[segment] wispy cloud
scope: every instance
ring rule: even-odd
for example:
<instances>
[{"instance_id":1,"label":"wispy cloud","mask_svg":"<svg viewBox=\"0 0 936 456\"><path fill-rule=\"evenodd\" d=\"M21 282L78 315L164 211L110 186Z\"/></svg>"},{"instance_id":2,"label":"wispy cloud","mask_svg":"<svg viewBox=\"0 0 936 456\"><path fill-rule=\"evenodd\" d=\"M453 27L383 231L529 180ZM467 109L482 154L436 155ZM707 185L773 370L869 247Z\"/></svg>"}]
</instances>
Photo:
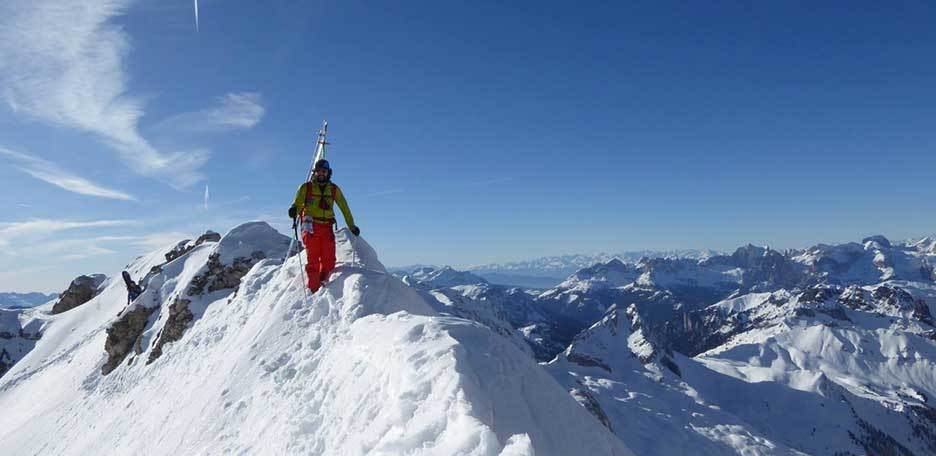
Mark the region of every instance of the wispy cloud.
<instances>
[{"instance_id":1,"label":"wispy cloud","mask_svg":"<svg viewBox=\"0 0 936 456\"><path fill-rule=\"evenodd\" d=\"M198 169L209 157L205 151L163 153L151 145L138 131L138 123L144 112L142 99L128 94L124 59L131 47L126 32L110 21L128 8L133 0L102 0L93 2L66 0L4 0L0 6L0 98L15 112L47 124L93 133L116 152L119 158L137 173L162 179L176 187L186 187L202 179Z\"/></svg>"},{"instance_id":2,"label":"wispy cloud","mask_svg":"<svg viewBox=\"0 0 936 456\"><path fill-rule=\"evenodd\" d=\"M104 255L111 255L117 253L115 250L101 246L91 240L79 239L68 239L70 240L55 241L39 244L29 252L33 255L55 255L58 260L65 261L77 261Z\"/></svg>"},{"instance_id":3,"label":"wispy cloud","mask_svg":"<svg viewBox=\"0 0 936 456\"><path fill-rule=\"evenodd\" d=\"M205 185L204 198L204 202L203 200L204 206L204 210L208 212L209 206L209 188L207 184Z\"/></svg>"},{"instance_id":4,"label":"wispy cloud","mask_svg":"<svg viewBox=\"0 0 936 456\"><path fill-rule=\"evenodd\" d=\"M218 98L213 106L201 110L174 115L156 124L153 128L158 131L169 132L212 133L250 129L260 122L265 114L266 110L262 103L262 95L254 92L238 92L230 93Z\"/></svg>"},{"instance_id":5,"label":"wispy cloud","mask_svg":"<svg viewBox=\"0 0 936 456\"><path fill-rule=\"evenodd\" d=\"M121 200L136 200L133 196L120 191L106 188L67 171L52 162L33 156L11 150L0 146L0 157L5 158L13 163L16 168L36 178L71 192L91 196Z\"/></svg>"},{"instance_id":6,"label":"wispy cloud","mask_svg":"<svg viewBox=\"0 0 936 456\"><path fill-rule=\"evenodd\" d=\"M133 242L135 238L123 236L99 236L79 238L63 237L65 231L97 230L136 225L135 221L121 220L74 221L43 219L21 222L0 224L0 259L5 258L9 259L28 258L33 259L32 263L44 263L43 259L50 259L49 262L82 260L98 256L116 254L115 250L101 244L124 243ZM9 266L0 261L0 269Z\"/></svg>"},{"instance_id":7,"label":"wispy cloud","mask_svg":"<svg viewBox=\"0 0 936 456\"><path fill-rule=\"evenodd\" d=\"M32 244L29 249L13 253L25 253L31 256L54 256L57 261L71 261L84 260L104 255L115 255L122 249L117 246L131 246L140 250L150 250L167 245L174 241L169 241L155 245L151 241L151 237L119 236L93 236L62 239L54 238ZM176 241L184 239L185 235L177 234Z\"/></svg>"},{"instance_id":8,"label":"wispy cloud","mask_svg":"<svg viewBox=\"0 0 936 456\"><path fill-rule=\"evenodd\" d=\"M177 242L187 239L193 239L191 234L178 231L168 231L166 232L153 233L145 236L133 238L130 242L131 245L144 249L151 250L164 247Z\"/></svg>"},{"instance_id":9,"label":"wispy cloud","mask_svg":"<svg viewBox=\"0 0 936 456\"><path fill-rule=\"evenodd\" d=\"M105 255L113 255L123 252L131 251L137 253L163 247L192 237L186 233L175 231L158 232L141 236L124 234L108 235L93 234L96 230L134 226L137 222L124 220L72 221L65 222L43 219L24 222L0 224L0 258L53 258L57 261L77 261ZM63 233L67 231L77 231L86 228L84 236L79 233Z\"/></svg>"},{"instance_id":10,"label":"wispy cloud","mask_svg":"<svg viewBox=\"0 0 936 456\"><path fill-rule=\"evenodd\" d=\"M198 0L194 0L194 15L196 31L198 32L199 30L199 9Z\"/></svg>"},{"instance_id":11,"label":"wispy cloud","mask_svg":"<svg viewBox=\"0 0 936 456\"><path fill-rule=\"evenodd\" d=\"M35 219L30 221L9 223L0 223L0 247L7 247L12 241L24 238L42 239L60 231L91 228L119 227L136 225L137 221L127 220L106 220L84 221L68 221L49 219Z\"/></svg>"}]
</instances>

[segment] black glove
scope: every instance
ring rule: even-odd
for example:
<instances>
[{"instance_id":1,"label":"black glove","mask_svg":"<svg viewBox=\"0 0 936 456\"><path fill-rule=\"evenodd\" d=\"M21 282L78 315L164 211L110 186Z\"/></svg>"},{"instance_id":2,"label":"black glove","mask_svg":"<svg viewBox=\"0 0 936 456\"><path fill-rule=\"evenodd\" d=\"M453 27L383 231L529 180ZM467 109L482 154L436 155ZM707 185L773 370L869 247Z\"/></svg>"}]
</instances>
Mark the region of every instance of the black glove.
<instances>
[{"instance_id":1,"label":"black glove","mask_svg":"<svg viewBox=\"0 0 936 456\"><path fill-rule=\"evenodd\" d=\"M288 214L291 219L295 219L298 215L298 211L295 205L291 205L288 211Z\"/></svg>"},{"instance_id":2,"label":"black glove","mask_svg":"<svg viewBox=\"0 0 936 456\"><path fill-rule=\"evenodd\" d=\"M350 232L356 236L359 236L360 234L360 229L356 226L353 226L349 227Z\"/></svg>"}]
</instances>

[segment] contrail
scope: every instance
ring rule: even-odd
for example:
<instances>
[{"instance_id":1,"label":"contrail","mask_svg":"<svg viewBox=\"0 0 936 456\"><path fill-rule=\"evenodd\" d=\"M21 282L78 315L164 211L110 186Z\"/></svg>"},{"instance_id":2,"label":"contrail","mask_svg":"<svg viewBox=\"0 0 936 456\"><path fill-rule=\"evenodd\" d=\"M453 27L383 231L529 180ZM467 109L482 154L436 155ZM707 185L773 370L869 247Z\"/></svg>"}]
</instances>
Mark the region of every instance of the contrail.
<instances>
[{"instance_id":1,"label":"contrail","mask_svg":"<svg viewBox=\"0 0 936 456\"><path fill-rule=\"evenodd\" d=\"M194 0L194 12L196 29L197 33L199 30L199 15L198 0Z\"/></svg>"},{"instance_id":2,"label":"contrail","mask_svg":"<svg viewBox=\"0 0 936 456\"><path fill-rule=\"evenodd\" d=\"M208 184L205 185L204 200L204 209L207 211L209 207L209 191Z\"/></svg>"}]
</instances>

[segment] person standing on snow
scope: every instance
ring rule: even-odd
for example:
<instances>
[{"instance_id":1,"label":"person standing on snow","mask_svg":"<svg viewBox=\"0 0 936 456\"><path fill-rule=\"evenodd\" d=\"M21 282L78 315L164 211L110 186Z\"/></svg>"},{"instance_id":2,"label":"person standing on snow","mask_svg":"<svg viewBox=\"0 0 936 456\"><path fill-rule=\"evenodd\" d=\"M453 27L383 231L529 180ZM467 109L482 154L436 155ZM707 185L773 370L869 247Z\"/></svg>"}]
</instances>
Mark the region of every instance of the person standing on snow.
<instances>
[{"instance_id":1,"label":"person standing on snow","mask_svg":"<svg viewBox=\"0 0 936 456\"><path fill-rule=\"evenodd\" d=\"M301 216L302 237L308 260L306 268L309 289L314 293L319 289L322 283L326 282L336 263L334 226L336 222L333 205L337 203L351 232L357 237L361 232L355 223L342 191L331 181L332 171L327 160L321 159L314 164L313 179L299 186L293 205L289 209L288 215L294 220Z\"/></svg>"}]
</instances>

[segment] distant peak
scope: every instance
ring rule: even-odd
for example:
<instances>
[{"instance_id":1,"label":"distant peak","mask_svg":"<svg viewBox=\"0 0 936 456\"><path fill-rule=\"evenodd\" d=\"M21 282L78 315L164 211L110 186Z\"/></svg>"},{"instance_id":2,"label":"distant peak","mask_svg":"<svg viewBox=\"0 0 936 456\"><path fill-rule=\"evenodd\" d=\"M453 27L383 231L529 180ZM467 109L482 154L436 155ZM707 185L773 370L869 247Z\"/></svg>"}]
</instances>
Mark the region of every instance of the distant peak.
<instances>
[{"instance_id":1,"label":"distant peak","mask_svg":"<svg viewBox=\"0 0 936 456\"><path fill-rule=\"evenodd\" d=\"M627 265L624 261L619 258L615 257L607 262L606 265L610 267L614 267L623 268L627 267Z\"/></svg>"},{"instance_id":2,"label":"distant peak","mask_svg":"<svg viewBox=\"0 0 936 456\"><path fill-rule=\"evenodd\" d=\"M875 235L864 238L861 243L867 245L870 243L875 243L884 248L891 248L891 244L889 240L885 236L881 235Z\"/></svg>"},{"instance_id":3,"label":"distant peak","mask_svg":"<svg viewBox=\"0 0 936 456\"><path fill-rule=\"evenodd\" d=\"M740 247L734 252L734 256L744 256L748 257L755 256L764 256L772 250L766 246L756 246L750 243L749 244Z\"/></svg>"}]
</instances>

